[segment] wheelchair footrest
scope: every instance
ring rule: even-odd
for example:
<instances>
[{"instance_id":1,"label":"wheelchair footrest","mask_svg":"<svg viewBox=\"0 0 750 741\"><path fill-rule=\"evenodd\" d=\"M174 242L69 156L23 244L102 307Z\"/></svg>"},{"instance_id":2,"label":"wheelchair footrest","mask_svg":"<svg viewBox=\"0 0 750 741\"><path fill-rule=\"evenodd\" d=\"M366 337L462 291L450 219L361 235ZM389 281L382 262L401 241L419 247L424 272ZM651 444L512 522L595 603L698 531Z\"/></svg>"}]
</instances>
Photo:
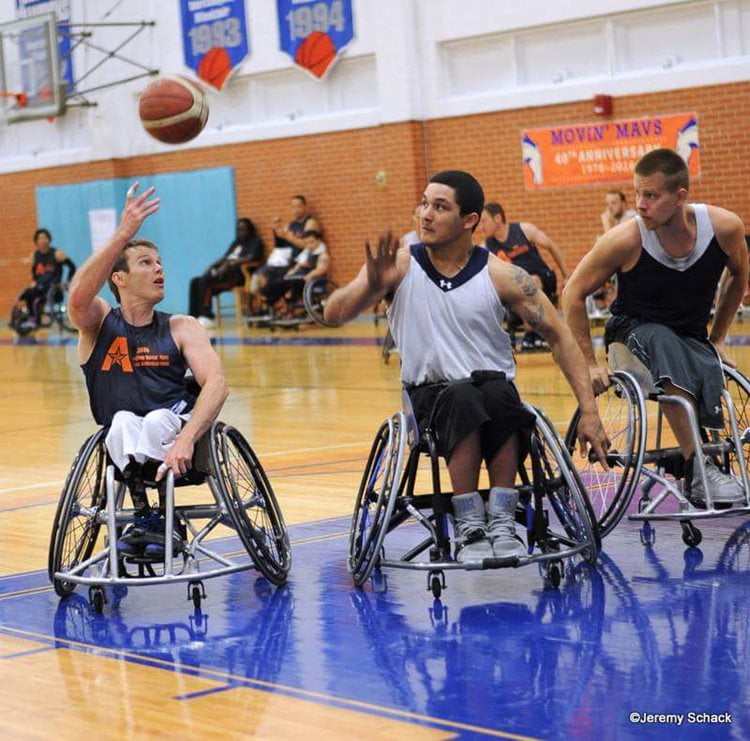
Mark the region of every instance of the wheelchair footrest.
<instances>
[{"instance_id":1,"label":"wheelchair footrest","mask_svg":"<svg viewBox=\"0 0 750 741\"><path fill-rule=\"evenodd\" d=\"M513 568L519 566L520 560L518 556L512 556L508 557L500 557L486 558L482 560L482 567L485 569Z\"/></svg>"}]
</instances>

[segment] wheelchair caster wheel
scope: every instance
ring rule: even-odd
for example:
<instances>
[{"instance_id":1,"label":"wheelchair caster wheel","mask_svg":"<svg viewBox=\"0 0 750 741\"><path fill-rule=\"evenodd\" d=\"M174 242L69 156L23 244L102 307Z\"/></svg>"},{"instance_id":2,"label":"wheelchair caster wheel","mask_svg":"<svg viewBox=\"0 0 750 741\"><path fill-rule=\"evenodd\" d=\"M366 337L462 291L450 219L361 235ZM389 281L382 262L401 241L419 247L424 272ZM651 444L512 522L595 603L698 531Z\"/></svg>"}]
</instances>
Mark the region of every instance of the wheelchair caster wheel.
<instances>
[{"instance_id":1,"label":"wheelchair caster wheel","mask_svg":"<svg viewBox=\"0 0 750 741\"><path fill-rule=\"evenodd\" d=\"M102 614L104 605L106 602L106 596L103 588L93 586L89 588L89 602L93 610L97 613Z\"/></svg>"},{"instance_id":2,"label":"wheelchair caster wheel","mask_svg":"<svg viewBox=\"0 0 750 741\"><path fill-rule=\"evenodd\" d=\"M639 532L641 544L645 546L650 546L654 544L656 536L655 530L648 521L645 521L643 526Z\"/></svg>"},{"instance_id":3,"label":"wheelchair caster wheel","mask_svg":"<svg viewBox=\"0 0 750 741\"><path fill-rule=\"evenodd\" d=\"M702 532L690 522L682 522L682 539L686 546L693 547L697 547L702 541Z\"/></svg>"},{"instance_id":4,"label":"wheelchair caster wheel","mask_svg":"<svg viewBox=\"0 0 750 741\"><path fill-rule=\"evenodd\" d=\"M552 588L557 589L561 583L562 571L562 564L558 561L549 561L543 568L543 579L545 588Z\"/></svg>"},{"instance_id":5,"label":"wheelchair caster wheel","mask_svg":"<svg viewBox=\"0 0 750 741\"><path fill-rule=\"evenodd\" d=\"M206 593L202 581L197 580L188 582L188 600L193 602L193 606L198 611L201 607L202 602L206 597Z\"/></svg>"},{"instance_id":6,"label":"wheelchair caster wheel","mask_svg":"<svg viewBox=\"0 0 750 741\"><path fill-rule=\"evenodd\" d=\"M432 593L433 596L436 600L440 598L442 591L445 587L445 577L443 571L432 571L428 573L428 588Z\"/></svg>"}]
</instances>

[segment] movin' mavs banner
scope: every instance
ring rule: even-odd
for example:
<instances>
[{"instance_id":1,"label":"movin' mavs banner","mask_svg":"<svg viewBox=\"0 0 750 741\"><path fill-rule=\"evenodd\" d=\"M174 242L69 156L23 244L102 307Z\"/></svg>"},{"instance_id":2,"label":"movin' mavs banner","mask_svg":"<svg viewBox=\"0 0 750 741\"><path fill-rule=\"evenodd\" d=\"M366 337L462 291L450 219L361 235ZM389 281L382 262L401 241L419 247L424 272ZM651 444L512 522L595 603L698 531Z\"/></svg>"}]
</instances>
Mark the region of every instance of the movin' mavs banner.
<instances>
[{"instance_id":1,"label":"movin' mavs banner","mask_svg":"<svg viewBox=\"0 0 750 741\"><path fill-rule=\"evenodd\" d=\"M65 84L68 95L73 92L74 83L71 42L71 30L69 25L71 17L70 0L16 0L16 18L21 19L35 17L49 13L55 13L56 17L58 34L58 49L60 60L60 77ZM20 42L22 46L26 45L29 48L22 53L25 58L34 58L33 48L39 40L33 37L36 32L32 31L22 32Z\"/></svg>"},{"instance_id":2,"label":"movin' mavs banner","mask_svg":"<svg viewBox=\"0 0 750 741\"><path fill-rule=\"evenodd\" d=\"M688 165L690 177L700 175L700 157L697 114L693 113L648 116L637 118L568 125L521 131L521 147L525 186L527 190L608 183L632 179L634 164L646 153L657 148L669 148L681 155Z\"/></svg>"},{"instance_id":3,"label":"movin' mavs banner","mask_svg":"<svg viewBox=\"0 0 750 741\"><path fill-rule=\"evenodd\" d=\"M181 0L181 9L184 55L185 64L201 79L218 90L224 87L233 71L242 63L249 53L246 18L245 0Z\"/></svg>"},{"instance_id":4,"label":"movin' mavs banner","mask_svg":"<svg viewBox=\"0 0 750 741\"><path fill-rule=\"evenodd\" d=\"M280 40L280 48L292 57L297 65L304 69L317 79L322 79L333 66L338 56L354 37L352 5L350 0L277 0Z\"/></svg>"}]
</instances>

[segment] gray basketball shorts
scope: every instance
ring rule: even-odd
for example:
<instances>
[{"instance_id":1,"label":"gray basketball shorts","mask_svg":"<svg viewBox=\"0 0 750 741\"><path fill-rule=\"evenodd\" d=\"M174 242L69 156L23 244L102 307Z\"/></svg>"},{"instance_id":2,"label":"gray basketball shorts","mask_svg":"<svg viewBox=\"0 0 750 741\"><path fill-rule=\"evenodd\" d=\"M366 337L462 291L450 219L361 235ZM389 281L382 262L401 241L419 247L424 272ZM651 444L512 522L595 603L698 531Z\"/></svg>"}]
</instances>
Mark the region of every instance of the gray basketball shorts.
<instances>
[{"instance_id":1,"label":"gray basketball shorts","mask_svg":"<svg viewBox=\"0 0 750 741\"><path fill-rule=\"evenodd\" d=\"M669 327L656 323L629 322L613 322L613 327L607 327L608 341L622 341L628 348L650 371L655 384L662 389L667 382L687 392L696 399L699 424L706 428L721 429L723 425L721 394L724 384L720 358L715 348L707 339L679 335Z\"/></svg>"}]
</instances>

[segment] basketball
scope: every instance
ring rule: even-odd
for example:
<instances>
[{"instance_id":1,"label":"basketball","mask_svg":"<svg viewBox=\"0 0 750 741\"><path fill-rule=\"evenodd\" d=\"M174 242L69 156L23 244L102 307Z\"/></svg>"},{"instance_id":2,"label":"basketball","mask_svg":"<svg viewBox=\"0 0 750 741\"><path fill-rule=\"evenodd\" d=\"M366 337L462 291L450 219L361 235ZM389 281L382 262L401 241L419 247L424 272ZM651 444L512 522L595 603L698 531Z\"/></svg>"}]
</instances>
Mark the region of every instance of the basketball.
<instances>
[{"instance_id":1,"label":"basketball","mask_svg":"<svg viewBox=\"0 0 750 741\"><path fill-rule=\"evenodd\" d=\"M139 102L139 116L146 131L152 136L162 142L170 144L179 144L192 140L202 131L207 121L209 112L207 96L202 86L197 82L181 76L161 78L148 85L141 95Z\"/></svg>"},{"instance_id":2,"label":"basketball","mask_svg":"<svg viewBox=\"0 0 750 741\"><path fill-rule=\"evenodd\" d=\"M296 63L309 71L315 76L319 78L323 76L337 55L337 51L331 38L324 32L314 31L299 45L295 57Z\"/></svg>"},{"instance_id":3,"label":"basketball","mask_svg":"<svg viewBox=\"0 0 750 741\"><path fill-rule=\"evenodd\" d=\"M232 64L228 51L223 47L213 47L203 56L199 64L197 72L199 78L217 89L221 90L232 71Z\"/></svg>"}]
</instances>

